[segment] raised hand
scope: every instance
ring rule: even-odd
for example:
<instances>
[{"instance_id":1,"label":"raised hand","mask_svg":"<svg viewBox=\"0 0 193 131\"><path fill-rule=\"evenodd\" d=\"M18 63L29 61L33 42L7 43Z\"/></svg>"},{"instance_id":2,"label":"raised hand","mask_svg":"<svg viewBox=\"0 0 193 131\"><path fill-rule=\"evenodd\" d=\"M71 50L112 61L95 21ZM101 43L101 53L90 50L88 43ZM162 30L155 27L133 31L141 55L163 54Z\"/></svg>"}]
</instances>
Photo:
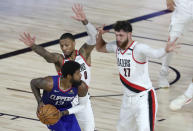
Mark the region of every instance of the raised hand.
<instances>
[{"instance_id":1,"label":"raised hand","mask_svg":"<svg viewBox=\"0 0 193 131\"><path fill-rule=\"evenodd\" d=\"M83 6L79 4L74 4L72 8L72 9L75 14L75 16L72 16L72 18L78 21L81 21L82 22L86 20L86 16L83 10Z\"/></svg>"},{"instance_id":2,"label":"raised hand","mask_svg":"<svg viewBox=\"0 0 193 131\"><path fill-rule=\"evenodd\" d=\"M30 47L34 45L35 43L35 39L36 39L34 35L34 37L30 37L32 36L28 33L26 33L24 32L22 36L21 34L19 40L21 41L26 45Z\"/></svg>"},{"instance_id":3,"label":"raised hand","mask_svg":"<svg viewBox=\"0 0 193 131\"><path fill-rule=\"evenodd\" d=\"M170 42L170 36L167 43L167 44L165 48L165 50L167 53L175 51L175 49L180 48L180 47L177 43L176 45L176 41L179 39L177 38L172 42Z\"/></svg>"},{"instance_id":4,"label":"raised hand","mask_svg":"<svg viewBox=\"0 0 193 131\"><path fill-rule=\"evenodd\" d=\"M98 32L98 34L103 34L109 32L109 30L104 30L105 24L101 27L98 27L96 28Z\"/></svg>"},{"instance_id":5,"label":"raised hand","mask_svg":"<svg viewBox=\"0 0 193 131\"><path fill-rule=\"evenodd\" d=\"M167 9L171 11L173 11L175 8L175 4L174 0L168 0L166 1L167 5Z\"/></svg>"}]
</instances>

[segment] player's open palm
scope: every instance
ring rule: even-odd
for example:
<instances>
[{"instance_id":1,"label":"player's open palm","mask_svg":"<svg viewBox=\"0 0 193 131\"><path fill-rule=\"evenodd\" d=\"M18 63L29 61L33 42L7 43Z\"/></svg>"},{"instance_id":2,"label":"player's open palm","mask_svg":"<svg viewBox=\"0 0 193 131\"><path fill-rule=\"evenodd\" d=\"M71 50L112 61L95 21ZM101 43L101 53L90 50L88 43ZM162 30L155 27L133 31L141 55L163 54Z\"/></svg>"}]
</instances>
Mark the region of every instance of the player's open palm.
<instances>
[{"instance_id":1,"label":"player's open palm","mask_svg":"<svg viewBox=\"0 0 193 131\"><path fill-rule=\"evenodd\" d=\"M86 16L83 10L83 6L79 4L74 4L72 8L72 9L75 14L76 15L71 17L74 19L80 21L84 21L86 18Z\"/></svg>"},{"instance_id":2,"label":"player's open palm","mask_svg":"<svg viewBox=\"0 0 193 131\"><path fill-rule=\"evenodd\" d=\"M172 42L171 43L170 39L169 37L168 42L165 48L165 49L167 53L171 52L176 51L177 48L181 48L180 47L177 43L176 45L176 42L178 38L177 38Z\"/></svg>"},{"instance_id":3,"label":"player's open palm","mask_svg":"<svg viewBox=\"0 0 193 131\"><path fill-rule=\"evenodd\" d=\"M35 44L35 40L36 38L31 36L29 33L25 33L25 32L21 35L20 36L19 40L21 41L26 45L30 47Z\"/></svg>"}]
</instances>

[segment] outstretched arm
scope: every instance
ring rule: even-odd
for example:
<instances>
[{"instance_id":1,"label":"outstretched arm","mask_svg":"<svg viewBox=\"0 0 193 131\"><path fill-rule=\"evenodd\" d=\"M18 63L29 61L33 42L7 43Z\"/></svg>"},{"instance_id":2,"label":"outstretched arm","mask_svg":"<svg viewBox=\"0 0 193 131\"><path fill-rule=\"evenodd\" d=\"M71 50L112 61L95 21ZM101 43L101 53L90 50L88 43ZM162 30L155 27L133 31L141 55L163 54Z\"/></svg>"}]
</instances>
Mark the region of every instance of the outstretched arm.
<instances>
[{"instance_id":1,"label":"outstretched arm","mask_svg":"<svg viewBox=\"0 0 193 131\"><path fill-rule=\"evenodd\" d=\"M140 62L145 62L147 58L154 58L158 59L166 55L166 53L169 53L174 51L178 48L180 48L180 46L174 43L178 40L177 39L172 42L170 42L170 39L167 43L165 48L158 49L154 49L146 45L142 44L136 45L136 47L134 49L134 58L138 60Z\"/></svg>"},{"instance_id":2,"label":"outstretched arm","mask_svg":"<svg viewBox=\"0 0 193 131\"><path fill-rule=\"evenodd\" d=\"M90 23L88 21L84 12L83 7L82 5L78 4L74 4L73 8L72 6L73 13L74 11L75 16L72 16L72 18L78 21L81 21L86 28L88 36L88 38L85 44L82 44L84 45L80 48L79 52L80 50L81 55L83 55L83 56L89 64L88 60L90 57L90 55L95 46L96 42L96 38L97 32L95 27Z\"/></svg>"},{"instance_id":3,"label":"outstretched arm","mask_svg":"<svg viewBox=\"0 0 193 131\"><path fill-rule=\"evenodd\" d=\"M35 52L44 58L47 62L52 63L62 63L63 59L61 55L57 53L51 53L46 50L42 47L35 44L35 40L36 38L31 36L29 33L25 33L24 31L23 35L20 35L20 39L18 39L24 43L24 44L28 46Z\"/></svg>"}]
</instances>

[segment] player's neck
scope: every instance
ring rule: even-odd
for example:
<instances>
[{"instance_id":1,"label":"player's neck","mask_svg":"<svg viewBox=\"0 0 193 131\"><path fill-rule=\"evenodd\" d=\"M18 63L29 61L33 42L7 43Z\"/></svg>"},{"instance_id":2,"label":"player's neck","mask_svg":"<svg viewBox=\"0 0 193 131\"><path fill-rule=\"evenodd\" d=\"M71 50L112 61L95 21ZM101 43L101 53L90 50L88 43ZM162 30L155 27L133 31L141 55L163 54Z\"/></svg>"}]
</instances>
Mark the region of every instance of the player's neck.
<instances>
[{"instance_id":1,"label":"player's neck","mask_svg":"<svg viewBox=\"0 0 193 131\"><path fill-rule=\"evenodd\" d=\"M76 50L73 50L71 54L67 56L65 56L65 59L73 60L74 61L76 57Z\"/></svg>"},{"instance_id":2,"label":"player's neck","mask_svg":"<svg viewBox=\"0 0 193 131\"><path fill-rule=\"evenodd\" d=\"M64 90L68 89L72 87L72 83L67 79L63 78L60 78L60 87L58 88L62 88L60 89Z\"/></svg>"},{"instance_id":3,"label":"player's neck","mask_svg":"<svg viewBox=\"0 0 193 131\"><path fill-rule=\"evenodd\" d=\"M131 40L130 38L129 41L127 45L123 48L121 49L125 50L129 48L133 42L132 38Z\"/></svg>"},{"instance_id":4,"label":"player's neck","mask_svg":"<svg viewBox=\"0 0 193 131\"><path fill-rule=\"evenodd\" d=\"M133 42L132 38L131 40L130 38L126 49L130 47Z\"/></svg>"}]
</instances>

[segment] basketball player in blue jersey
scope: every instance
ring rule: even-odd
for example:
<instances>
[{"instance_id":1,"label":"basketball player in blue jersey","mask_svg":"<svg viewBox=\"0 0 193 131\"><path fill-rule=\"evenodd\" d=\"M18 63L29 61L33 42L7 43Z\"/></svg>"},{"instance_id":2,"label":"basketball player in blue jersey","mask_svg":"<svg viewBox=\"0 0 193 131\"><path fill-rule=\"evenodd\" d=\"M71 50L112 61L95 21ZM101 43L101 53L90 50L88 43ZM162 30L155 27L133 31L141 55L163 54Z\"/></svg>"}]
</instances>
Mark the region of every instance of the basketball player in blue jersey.
<instances>
[{"instance_id":1,"label":"basketball player in blue jersey","mask_svg":"<svg viewBox=\"0 0 193 131\"><path fill-rule=\"evenodd\" d=\"M49 104L53 105L59 110L60 110L61 117L59 121L56 124L52 125L48 125L48 128L52 131L81 131L76 118L74 114L82 110L86 107L87 103L87 99L88 95L87 94L88 88L85 82L81 81L80 64L76 62L72 61L67 61L63 66L61 72L62 72L62 76L49 76L42 78L33 79L31 82L31 88L36 99L38 104L37 114L38 114L39 108L45 104ZM74 105L74 100L78 97L79 101L79 105ZM40 92L41 88L43 91L43 93L42 98Z\"/></svg>"},{"instance_id":2,"label":"basketball player in blue jersey","mask_svg":"<svg viewBox=\"0 0 193 131\"><path fill-rule=\"evenodd\" d=\"M172 43L168 42L165 48L159 49L154 49L145 44L132 40L132 27L130 23L126 21L117 21L114 26L116 40L111 42L107 43L103 40L102 36L105 32L102 27L98 29L98 34L96 42L96 47L97 51L107 53L116 53L117 64L119 71L119 76L123 86L124 93L121 106L120 113L120 117L117 126L117 131L154 131L154 127L156 118L157 106L157 101L154 89L150 80L148 70L148 62L149 58L161 58L169 52L171 52L176 48L175 41Z\"/></svg>"},{"instance_id":3,"label":"basketball player in blue jersey","mask_svg":"<svg viewBox=\"0 0 193 131\"><path fill-rule=\"evenodd\" d=\"M30 47L35 52L44 58L47 62L52 63L54 63L57 71L60 76L61 74L61 69L62 67L65 62L70 60L78 62L81 66L81 70L82 78L81 78L88 86L90 82L91 73L90 75L91 55L91 53L95 46L96 42L96 36L97 32L94 26L90 23L87 20L82 6L78 4L75 4L72 8L72 9L75 14L75 16L73 16L74 19L82 22L86 27L87 33L88 33L88 37L87 41L83 44L79 50L75 50L75 39L73 35L69 33L66 33L61 36L59 40L60 46L63 53L64 54L55 53L51 53L42 47L35 44L35 37L31 37L30 33L25 33L21 36L20 40L25 44ZM88 98L88 102L87 108L80 112L76 114L76 116L78 120L80 126L83 131L94 131L95 126L93 113L90 100Z\"/></svg>"}]
</instances>

